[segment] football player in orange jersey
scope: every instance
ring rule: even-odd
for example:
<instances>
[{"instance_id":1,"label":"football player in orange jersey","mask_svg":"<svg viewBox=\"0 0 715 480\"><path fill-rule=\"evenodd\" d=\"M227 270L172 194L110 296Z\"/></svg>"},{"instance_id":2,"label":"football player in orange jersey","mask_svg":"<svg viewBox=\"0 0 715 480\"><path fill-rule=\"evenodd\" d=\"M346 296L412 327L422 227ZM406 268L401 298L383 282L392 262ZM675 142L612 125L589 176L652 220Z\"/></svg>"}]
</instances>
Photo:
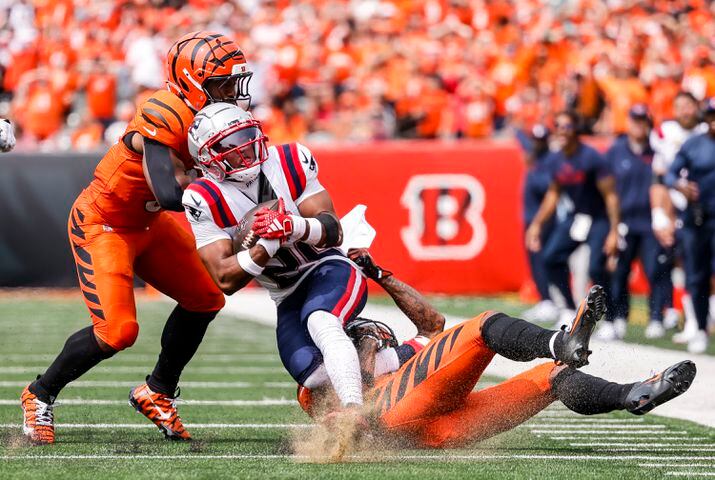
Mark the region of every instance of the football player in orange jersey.
<instances>
[{"instance_id":1,"label":"football player in orange jersey","mask_svg":"<svg viewBox=\"0 0 715 480\"><path fill-rule=\"evenodd\" d=\"M183 36L171 47L167 56L168 89L156 92L140 105L121 140L110 148L95 170L94 179L76 200L70 212L68 231L81 289L93 323L70 336L59 355L43 374L25 388L21 399L24 415L23 432L34 444L54 443L53 402L63 387L102 361L131 346L137 338L138 329L133 289L133 277L135 273L149 284L179 303L168 318L161 340L162 349L155 368L145 383L130 392L130 403L159 427L167 438L185 440L191 439L177 414L175 395L180 374L197 349L210 322L224 305L224 295L215 285L197 255L193 238L166 210L183 211L181 200L183 191L192 179L193 161L188 152L187 131L196 112L208 103L219 101L235 103L247 108L250 103L248 88L251 75L243 53L231 39L219 33L196 32Z\"/></svg>"},{"instance_id":2,"label":"football player in orange jersey","mask_svg":"<svg viewBox=\"0 0 715 480\"><path fill-rule=\"evenodd\" d=\"M360 354L370 418L378 434L417 447L455 447L487 438L515 427L558 400L574 412L586 415L622 410L641 415L685 392L695 378L695 363L683 361L642 382L619 384L586 374L576 369L588 363L590 335L605 311L605 293L601 287L595 285L581 304L570 327L555 332L501 313L489 311L443 332L445 320L418 292L375 264L366 249L351 250L350 257L362 267L364 273L382 287L417 328L418 336L400 345L387 325L363 319L347 324L346 331L353 339ZM486 368L496 354L514 361L524 362L542 358L550 360L497 385L477 391L473 389ZM334 394L327 386L311 391L299 385L298 402L309 415L319 417L335 410Z\"/></svg>"}]
</instances>

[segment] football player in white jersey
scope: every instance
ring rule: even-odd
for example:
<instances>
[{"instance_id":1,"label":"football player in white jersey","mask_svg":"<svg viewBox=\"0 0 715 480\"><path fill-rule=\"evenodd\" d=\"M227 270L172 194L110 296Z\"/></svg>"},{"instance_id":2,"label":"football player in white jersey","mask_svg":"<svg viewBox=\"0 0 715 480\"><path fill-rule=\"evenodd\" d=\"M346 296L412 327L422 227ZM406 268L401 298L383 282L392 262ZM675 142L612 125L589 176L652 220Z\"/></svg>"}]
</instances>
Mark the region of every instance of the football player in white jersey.
<instances>
[{"instance_id":1,"label":"football player in white jersey","mask_svg":"<svg viewBox=\"0 0 715 480\"><path fill-rule=\"evenodd\" d=\"M664 246L672 246L675 240L674 236L675 228L675 216L674 205L681 210L685 207L685 198L678 194L671 200L672 193L665 186L662 179L670 166L683 143L692 136L707 131L707 126L700 121L698 101L689 93L682 90L674 99L674 111L675 119L665 121L657 128L653 129L650 135L650 144L654 151L653 167L654 182L651 188L651 200L653 212L653 225L656 235Z\"/></svg>"},{"instance_id":2,"label":"football player in white jersey","mask_svg":"<svg viewBox=\"0 0 715 480\"><path fill-rule=\"evenodd\" d=\"M650 191L653 231L660 244L667 248L674 247L676 240L676 224L677 210L684 210L687 206L687 201L681 193L674 189L668 189L664 184L664 177L683 143L693 136L706 132L708 127L700 118L700 108L697 100L690 92L680 91L674 99L674 119L664 121L658 128L651 130L650 143L654 151L652 168L654 177ZM676 334L672 339L677 343L686 343L697 330L697 321L690 296L686 294L683 298L683 304L686 322L683 332ZM665 313L663 324L666 328L672 328L677 323L678 313L670 307Z\"/></svg>"},{"instance_id":3,"label":"football player in white jersey","mask_svg":"<svg viewBox=\"0 0 715 480\"><path fill-rule=\"evenodd\" d=\"M313 388L327 382L331 382L344 407L349 411L362 404L362 382L357 351L342 326L360 313L367 299L366 280L359 268L337 248L342 242L342 230L329 194L318 181L318 165L309 149L297 143L268 147L260 124L251 114L232 104L215 103L197 113L188 133L189 150L204 175L189 186L183 195L183 203L197 243L198 253L217 285L227 294L233 294L255 277L270 293L277 305L277 342L282 363L300 385ZM261 237L255 246L235 254L232 237L238 224L249 210L271 199L279 199L279 211L263 209L256 213L252 231Z\"/></svg>"}]
</instances>

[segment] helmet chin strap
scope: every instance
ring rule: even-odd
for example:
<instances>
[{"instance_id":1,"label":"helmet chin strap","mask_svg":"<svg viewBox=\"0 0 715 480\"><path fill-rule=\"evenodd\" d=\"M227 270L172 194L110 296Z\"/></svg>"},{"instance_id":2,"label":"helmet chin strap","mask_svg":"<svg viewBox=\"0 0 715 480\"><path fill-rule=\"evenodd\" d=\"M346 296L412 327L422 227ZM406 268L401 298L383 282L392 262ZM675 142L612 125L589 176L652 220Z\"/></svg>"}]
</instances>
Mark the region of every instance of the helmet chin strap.
<instances>
[{"instance_id":1,"label":"helmet chin strap","mask_svg":"<svg viewBox=\"0 0 715 480\"><path fill-rule=\"evenodd\" d=\"M241 184L242 187L249 187L258 177L260 173L261 169L261 165L259 164L232 174L226 175L233 180Z\"/></svg>"}]
</instances>

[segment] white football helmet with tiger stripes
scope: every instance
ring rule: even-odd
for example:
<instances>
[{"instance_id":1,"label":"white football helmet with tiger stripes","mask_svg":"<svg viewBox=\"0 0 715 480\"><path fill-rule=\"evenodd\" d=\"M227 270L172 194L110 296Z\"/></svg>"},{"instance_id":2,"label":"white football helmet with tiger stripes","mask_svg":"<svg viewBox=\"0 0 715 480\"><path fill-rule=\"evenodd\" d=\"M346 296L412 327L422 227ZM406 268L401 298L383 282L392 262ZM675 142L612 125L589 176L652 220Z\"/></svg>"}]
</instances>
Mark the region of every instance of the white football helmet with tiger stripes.
<instances>
[{"instance_id":1,"label":"white football helmet with tiger stripes","mask_svg":"<svg viewBox=\"0 0 715 480\"><path fill-rule=\"evenodd\" d=\"M196 164L204 173L217 181L224 181L227 177L247 185L258 177L262 163L268 159L267 139L262 130L261 123L248 112L233 104L225 103L214 103L203 108L196 115L188 131L188 148Z\"/></svg>"}]
</instances>

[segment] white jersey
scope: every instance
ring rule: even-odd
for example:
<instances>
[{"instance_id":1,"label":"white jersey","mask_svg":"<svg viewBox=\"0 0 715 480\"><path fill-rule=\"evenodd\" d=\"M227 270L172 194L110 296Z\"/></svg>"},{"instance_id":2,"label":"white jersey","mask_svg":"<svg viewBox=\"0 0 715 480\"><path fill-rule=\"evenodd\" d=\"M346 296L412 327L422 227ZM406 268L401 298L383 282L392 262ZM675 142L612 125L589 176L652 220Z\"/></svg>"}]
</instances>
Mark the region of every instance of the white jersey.
<instances>
[{"instance_id":1,"label":"white jersey","mask_svg":"<svg viewBox=\"0 0 715 480\"><path fill-rule=\"evenodd\" d=\"M246 213L260 203L281 197L285 202L286 210L292 214L299 214L298 205L306 199L324 190L318 179L318 166L310 150L301 144L295 143L268 147L268 160L261 164L261 173L251 184L245 185L227 178L222 183L206 177L192 183L184 193L182 201L199 249L219 240L232 239L238 223ZM339 249L333 248L321 249L302 242L297 242L283 245L266 265L262 274L255 279L268 290L275 302L279 303L294 291L306 275L317 266L331 258L350 262Z\"/></svg>"},{"instance_id":2,"label":"white jersey","mask_svg":"<svg viewBox=\"0 0 715 480\"><path fill-rule=\"evenodd\" d=\"M703 133L707 131L707 124L701 123L690 129L685 129L676 120L667 120L662 123L659 128L653 129L650 135L650 144L654 151L654 157L652 166L655 174L662 174L666 173L675 158L683 143L691 137L695 135Z\"/></svg>"}]
</instances>

